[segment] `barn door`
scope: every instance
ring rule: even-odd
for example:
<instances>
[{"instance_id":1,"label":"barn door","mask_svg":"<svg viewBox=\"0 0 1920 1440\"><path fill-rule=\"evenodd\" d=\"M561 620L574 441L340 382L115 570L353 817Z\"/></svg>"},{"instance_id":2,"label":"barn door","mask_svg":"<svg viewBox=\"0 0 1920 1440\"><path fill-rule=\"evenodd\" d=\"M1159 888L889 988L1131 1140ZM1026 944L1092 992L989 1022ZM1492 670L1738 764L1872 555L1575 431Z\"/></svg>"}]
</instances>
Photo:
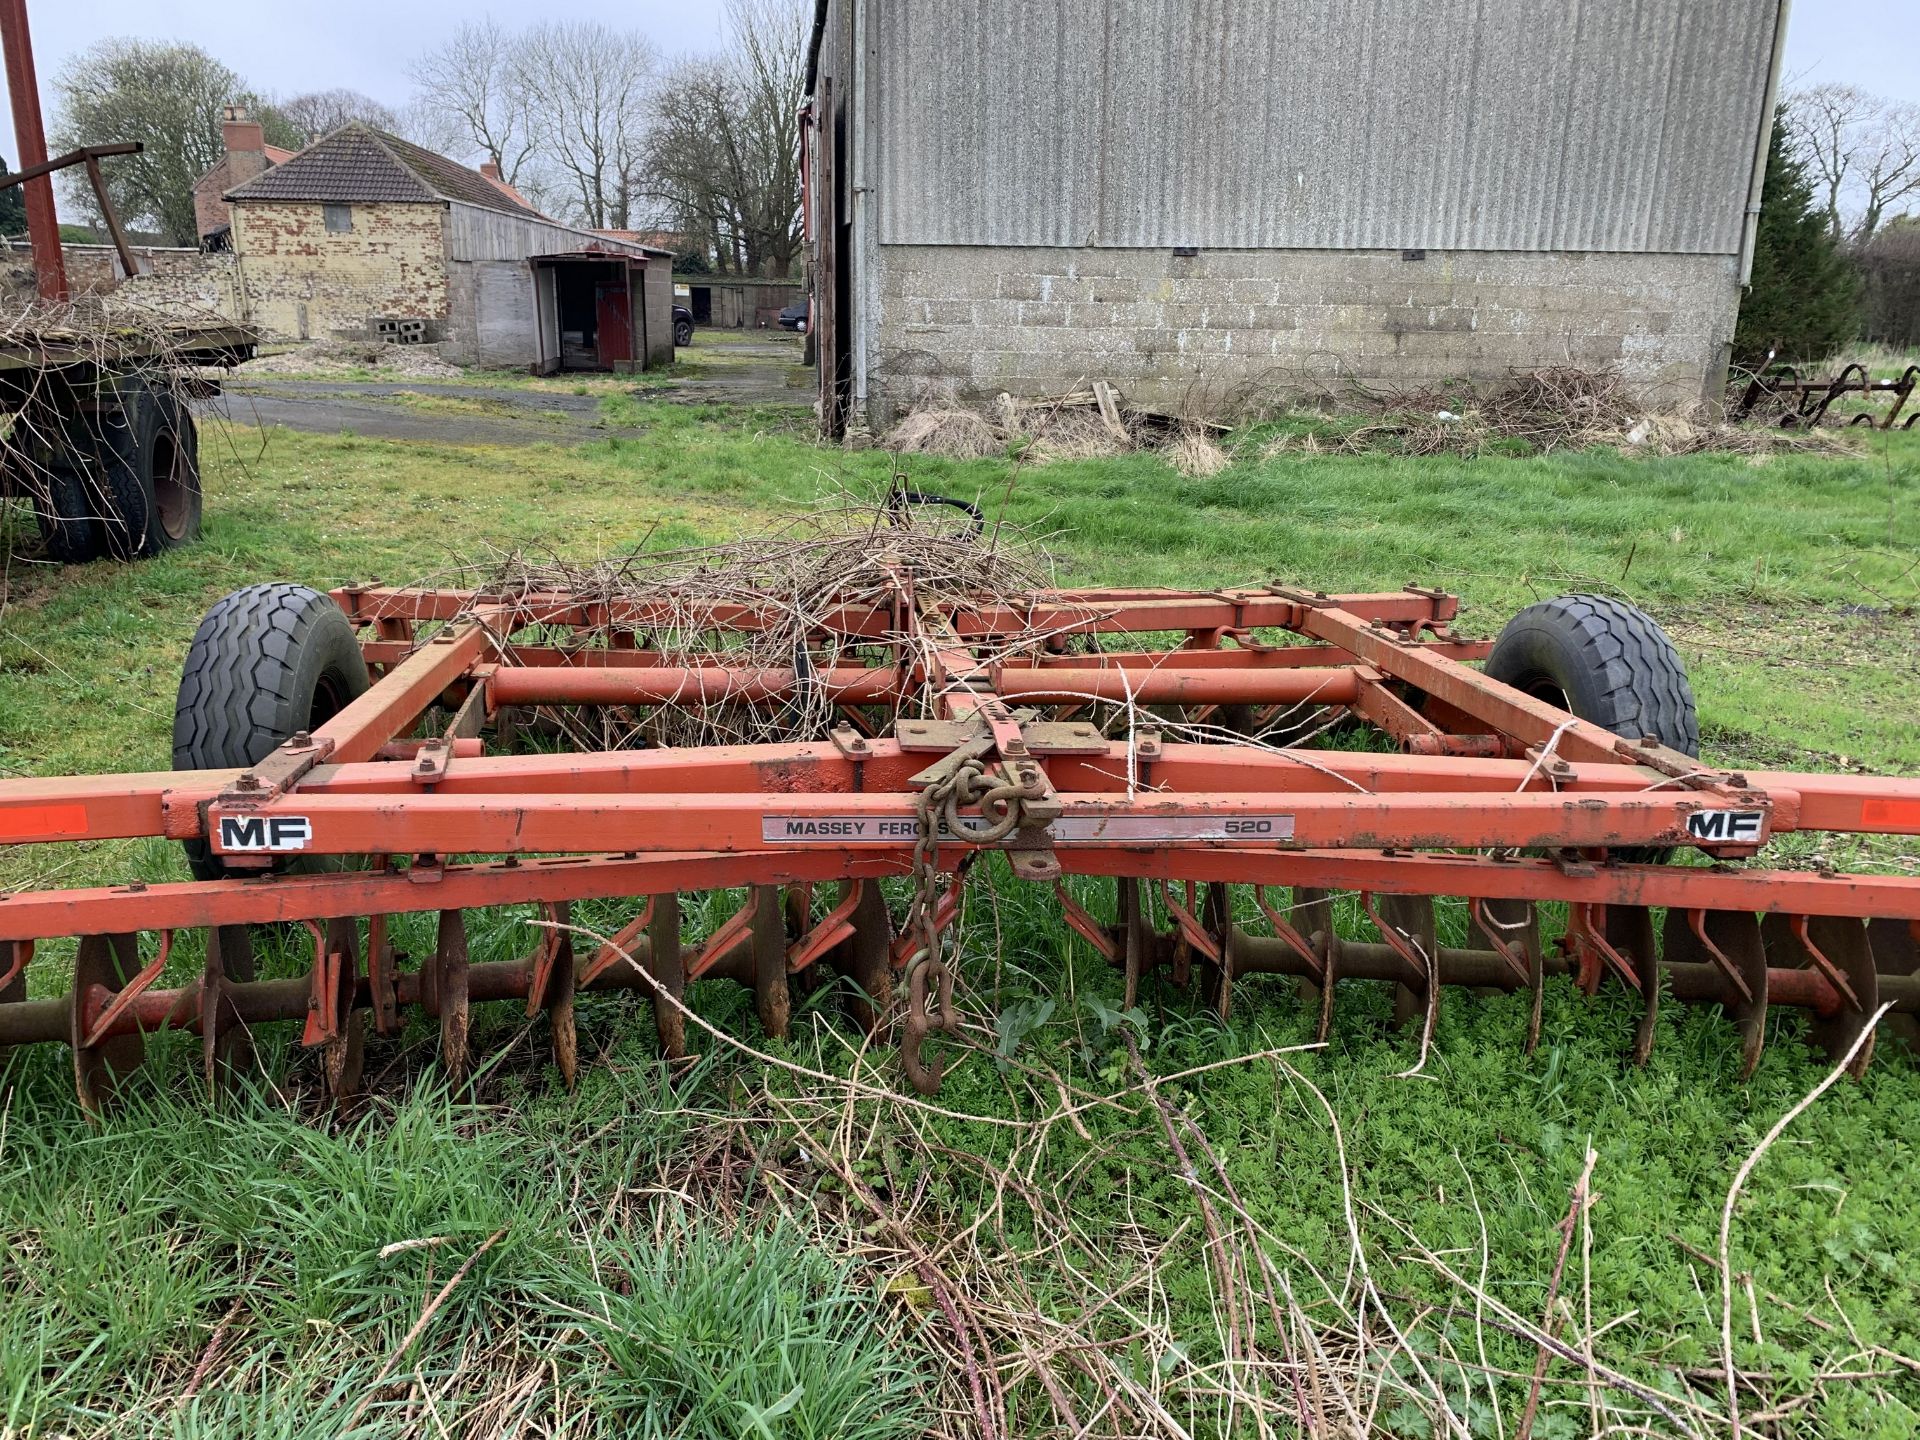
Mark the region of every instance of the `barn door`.
<instances>
[{"instance_id":1,"label":"barn door","mask_svg":"<svg viewBox=\"0 0 1920 1440\"><path fill-rule=\"evenodd\" d=\"M598 362L604 367L615 368L621 365L631 366L634 356L628 286L623 276L596 281L595 296Z\"/></svg>"},{"instance_id":2,"label":"barn door","mask_svg":"<svg viewBox=\"0 0 1920 1440\"><path fill-rule=\"evenodd\" d=\"M558 372L562 361L556 275L555 269L550 265L541 265L536 262L533 267L535 291L536 347L535 370L537 374L548 375Z\"/></svg>"}]
</instances>

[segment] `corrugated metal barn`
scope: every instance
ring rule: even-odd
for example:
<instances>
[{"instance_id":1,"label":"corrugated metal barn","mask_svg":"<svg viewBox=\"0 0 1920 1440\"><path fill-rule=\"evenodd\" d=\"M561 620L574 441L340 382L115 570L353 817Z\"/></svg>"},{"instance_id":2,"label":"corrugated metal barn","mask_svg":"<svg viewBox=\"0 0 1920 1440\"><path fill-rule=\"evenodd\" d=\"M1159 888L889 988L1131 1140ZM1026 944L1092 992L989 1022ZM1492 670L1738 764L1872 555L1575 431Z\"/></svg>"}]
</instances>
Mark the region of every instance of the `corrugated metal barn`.
<instances>
[{"instance_id":1,"label":"corrugated metal barn","mask_svg":"<svg viewBox=\"0 0 1920 1440\"><path fill-rule=\"evenodd\" d=\"M809 213L825 423L834 431L855 413L879 424L928 395L1046 394L1105 377L1136 401L1173 410L1226 410L1257 395L1360 383L1398 387L1556 364L1619 367L1650 403L1681 405L1719 396L1749 252L1784 32L1783 0L840 0L819 0L810 68Z\"/></svg>"}]
</instances>

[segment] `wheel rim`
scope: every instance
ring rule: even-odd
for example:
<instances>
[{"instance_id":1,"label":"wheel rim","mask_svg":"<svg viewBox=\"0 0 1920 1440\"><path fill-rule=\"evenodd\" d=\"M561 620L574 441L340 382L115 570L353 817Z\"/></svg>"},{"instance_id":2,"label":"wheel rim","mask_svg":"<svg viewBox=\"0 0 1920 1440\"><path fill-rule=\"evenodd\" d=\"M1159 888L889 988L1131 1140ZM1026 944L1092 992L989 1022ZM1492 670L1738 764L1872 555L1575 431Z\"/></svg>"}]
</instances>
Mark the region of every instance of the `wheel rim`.
<instances>
[{"instance_id":1,"label":"wheel rim","mask_svg":"<svg viewBox=\"0 0 1920 1440\"><path fill-rule=\"evenodd\" d=\"M161 529L169 538L177 541L187 538L192 522L192 503L195 487L186 462L186 456L174 433L163 431L153 441L152 480Z\"/></svg>"},{"instance_id":2,"label":"wheel rim","mask_svg":"<svg viewBox=\"0 0 1920 1440\"><path fill-rule=\"evenodd\" d=\"M317 728L343 709L347 701L342 677L330 670L321 675L317 681L306 727L310 730Z\"/></svg>"},{"instance_id":3,"label":"wheel rim","mask_svg":"<svg viewBox=\"0 0 1920 1440\"><path fill-rule=\"evenodd\" d=\"M1514 687L1531 698L1545 702L1570 713L1569 699L1563 687L1550 677L1537 673L1524 676L1512 683Z\"/></svg>"}]
</instances>

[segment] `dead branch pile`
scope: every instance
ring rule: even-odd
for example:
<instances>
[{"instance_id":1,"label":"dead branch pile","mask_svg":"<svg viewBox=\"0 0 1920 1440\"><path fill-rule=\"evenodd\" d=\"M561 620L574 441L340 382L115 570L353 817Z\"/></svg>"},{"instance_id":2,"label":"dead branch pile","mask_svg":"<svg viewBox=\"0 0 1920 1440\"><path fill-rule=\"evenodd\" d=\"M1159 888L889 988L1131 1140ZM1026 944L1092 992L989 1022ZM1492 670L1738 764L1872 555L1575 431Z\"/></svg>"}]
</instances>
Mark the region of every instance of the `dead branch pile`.
<instances>
[{"instance_id":1,"label":"dead branch pile","mask_svg":"<svg viewBox=\"0 0 1920 1440\"><path fill-rule=\"evenodd\" d=\"M843 606L890 606L905 582L923 608L946 607L954 614L985 605L1018 605L1023 597L1050 585L1052 562L1032 536L1005 525L978 526L963 512L920 505L902 510L846 497L762 536L709 547L631 553L582 564L551 556L498 552L422 583L475 589L470 611L556 592L570 593L599 622L569 633L588 648L644 645L672 667L772 670L794 673L793 695L779 704L750 705L719 700L655 707L641 714L616 710L546 716L581 743L603 747L823 739L839 715L834 700L808 679L819 670L874 661L912 664L924 639L918 632L858 638L837 630L834 618ZM1040 647L1051 635L1037 629L1005 638L999 649L978 659L982 666ZM721 630L715 620L758 616L757 628ZM537 630L523 633L523 643L546 643Z\"/></svg>"},{"instance_id":2,"label":"dead branch pile","mask_svg":"<svg viewBox=\"0 0 1920 1440\"><path fill-rule=\"evenodd\" d=\"M987 413L931 400L909 412L882 438L880 446L896 454L934 454L963 460L1015 453L1028 464L1107 458L1143 451L1157 452L1184 475L1203 478L1219 473L1231 460L1216 440L1218 427L1124 406L1112 388L1099 381L1093 388L1051 397L1025 398L999 394Z\"/></svg>"},{"instance_id":3,"label":"dead branch pile","mask_svg":"<svg viewBox=\"0 0 1920 1440\"><path fill-rule=\"evenodd\" d=\"M1552 367L1516 373L1496 388L1479 396L1453 389L1360 390L1340 407L1361 414L1364 422L1331 439L1323 435L1285 436L1270 444L1266 453L1388 453L1417 456L1475 456L1492 453L1546 454L1565 449L1611 446L1658 456L1714 451L1759 454L1783 450L1854 454L1853 442L1835 433L1797 433L1759 426L1733 425L1692 414L1654 415L1635 402L1622 376L1615 370Z\"/></svg>"}]
</instances>

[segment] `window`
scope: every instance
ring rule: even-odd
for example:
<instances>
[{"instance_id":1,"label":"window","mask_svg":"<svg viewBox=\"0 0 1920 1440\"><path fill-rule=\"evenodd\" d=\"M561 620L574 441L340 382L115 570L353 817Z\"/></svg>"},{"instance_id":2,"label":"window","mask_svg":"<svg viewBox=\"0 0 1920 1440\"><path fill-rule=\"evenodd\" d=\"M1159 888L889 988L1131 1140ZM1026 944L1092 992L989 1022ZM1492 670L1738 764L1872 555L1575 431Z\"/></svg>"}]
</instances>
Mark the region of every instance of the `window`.
<instances>
[{"instance_id":1,"label":"window","mask_svg":"<svg viewBox=\"0 0 1920 1440\"><path fill-rule=\"evenodd\" d=\"M352 218L352 207L347 204L328 203L323 206L326 231L330 233L351 233L353 229Z\"/></svg>"}]
</instances>

